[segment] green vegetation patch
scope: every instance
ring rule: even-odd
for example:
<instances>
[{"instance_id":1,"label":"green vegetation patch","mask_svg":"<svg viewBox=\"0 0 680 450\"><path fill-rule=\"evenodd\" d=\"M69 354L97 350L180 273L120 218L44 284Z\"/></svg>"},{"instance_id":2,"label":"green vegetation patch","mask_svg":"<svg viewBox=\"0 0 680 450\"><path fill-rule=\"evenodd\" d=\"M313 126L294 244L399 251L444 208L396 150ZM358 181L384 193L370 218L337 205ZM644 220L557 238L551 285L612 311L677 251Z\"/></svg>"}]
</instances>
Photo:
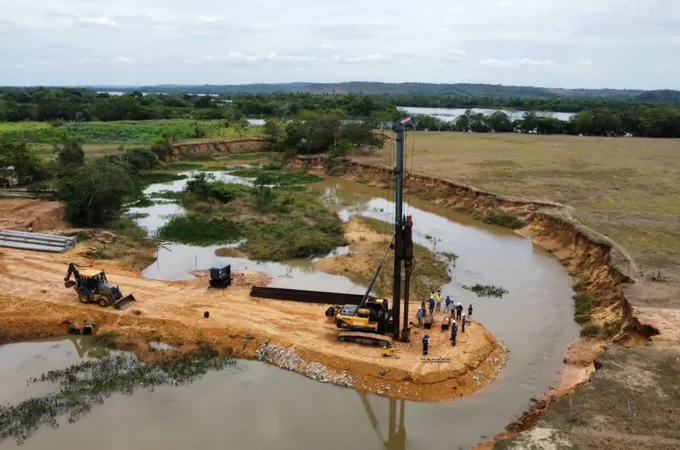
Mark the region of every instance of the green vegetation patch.
<instances>
[{"instance_id":1,"label":"green vegetation patch","mask_svg":"<svg viewBox=\"0 0 680 450\"><path fill-rule=\"evenodd\" d=\"M173 386L189 384L212 370L221 370L235 363L233 359L220 356L210 345L202 344L195 353L184 355L171 355L157 364L143 364L134 356L127 354L114 355L109 358L85 361L62 370L49 371L38 378L29 379L29 383L58 383L59 390L40 397L34 397L15 405L0 405L0 441L7 439L15 439L19 445L24 442L42 426L47 425L54 428L59 426L58 419L63 416L67 417L69 423L74 423L92 410L93 406L102 403L113 394L118 393L130 395L141 386L151 389L157 386L168 385Z\"/></svg>"},{"instance_id":2,"label":"green vegetation patch","mask_svg":"<svg viewBox=\"0 0 680 450\"><path fill-rule=\"evenodd\" d=\"M601 328L599 325L594 324L590 324L582 328L580 334L584 337L596 337L599 335Z\"/></svg>"},{"instance_id":3,"label":"green vegetation patch","mask_svg":"<svg viewBox=\"0 0 680 450\"><path fill-rule=\"evenodd\" d=\"M238 241L242 236L241 232L234 222L223 219L217 219L196 215L189 215L185 216L175 216L171 220L158 230L158 237L164 240L191 245L206 246L216 244L223 244L232 243Z\"/></svg>"},{"instance_id":4,"label":"green vegetation patch","mask_svg":"<svg viewBox=\"0 0 680 450\"><path fill-rule=\"evenodd\" d=\"M337 215L320 203L318 193L306 191L281 191L265 187L255 188L251 196L243 199L228 207L235 216L239 216L239 211L247 211L247 215L240 218L239 224L248 240L241 248L253 259L262 260L281 260L308 257L313 255L326 254L339 246L344 245L344 235L341 221Z\"/></svg>"},{"instance_id":5,"label":"green vegetation patch","mask_svg":"<svg viewBox=\"0 0 680 450\"><path fill-rule=\"evenodd\" d=\"M215 157L207 155L196 155L185 159L185 161L190 162L209 162L214 161L217 159Z\"/></svg>"},{"instance_id":6,"label":"green vegetation patch","mask_svg":"<svg viewBox=\"0 0 680 450\"><path fill-rule=\"evenodd\" d=\"M187 182L181 203L195 215L184 218L175 218L159 231L159 237L184 243L201 245L233 242L244 236L247 240L239 249L253 259L274 261L325 254L344 244L344 237L341 219L319 201L319 194L307 190L272 188L268 176L259 176L254 187L230 183L217 182L209 175L202 173ZM205 231L197 231L196 226L210 230L217 226L226 226L228 230L209 232L210 238L203 238ZM229 240L216 241L225 235L234 238Z\"/></svg>"},{"instance_id":7,"label":"green vegetation patch","mask_svg":"<svg viewBox=\"0 0 680 450\"><path fill-rule=\"evenodd\" d=\"M198 170L204 167L200 164L191 163L183 162L175 162L167 164L162 166L162 170L173 170L171 171L177 170L181 171L188 170Z\"/></svg>"},{"instance_id":8,"label":"green vegetation patch","mask_svg":"<svg viewBox=\"0 0 680 450\"><path fill-rule=\"evenodd\" d=\"M496 225L507 228L514 229L518 229L523 228L527 223L523 221L512 215L503 212L498 210L494 210L484 216L482 220L484 223Z\"/></svg>"},{"instance_id":9,"label":"green vegetation patch","mask_svg":"<svg viewBox=\"0 0 680 450\"><path fill-rule=\"evenodd\" d=\"M270 156L266 154L255 153L257 154L232 154L225 158L223 159L230 160L239 160L239 161L243 160L247 161L248 160L256 160L260 159L267 158Z\"/></svg>"},{"instance_id":10,"label":"green vegetation patch","mask_svg":"<svg viewBox=\"0 0 680 450\"><path fill-rule=\"evenodd\" d=\"M324 179L316 175L305 173L283 171L275 166L269 167L267 166L259 168L251 168L241 169L231 172L231 175L248 178L257 178L263 176L268 176L268 184L286 184L290 185L301 184L307 184L319 182Z\"/></svg>"},{"instance_id":11,"label":"green vegetation patch","mask_svg":"<svg viewBox=\"0 0 680 450\"><path fill-rule=\"evenodd\" d=\"M591 313L594 306L594 302L592 297L587 294L578 294L573 297L575 308L575 321L580 324L583 324L589 322L591 318Z\"/></svg>"}]
</instances>

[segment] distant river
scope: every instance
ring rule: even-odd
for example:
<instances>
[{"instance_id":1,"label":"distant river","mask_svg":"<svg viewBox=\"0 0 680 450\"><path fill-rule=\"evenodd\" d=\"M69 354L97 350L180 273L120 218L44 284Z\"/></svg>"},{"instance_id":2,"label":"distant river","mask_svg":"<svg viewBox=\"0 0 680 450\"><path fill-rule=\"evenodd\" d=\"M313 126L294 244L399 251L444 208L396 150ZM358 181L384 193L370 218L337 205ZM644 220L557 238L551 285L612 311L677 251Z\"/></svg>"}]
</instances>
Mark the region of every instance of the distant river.
<instances>
[{"instance_id":1,"label":"distant river","mask_svg":"<svg viewBox=\"0 0 680 450\"><path fill-rule=\"evenodd\" d=\"M399 109L410 114L421 115L426 115L433 116L443 121L452 122L458 117L464 114L467 109L463 108L436 108L420 107L398 106ZM550 112L535 112L540 115L551 116L564 121L568 121L574 114L572 113ZM526 111L510 110L501 110L507 114L513 119L521 119ZM488 115L500 110L498 109L471 108L472 112L477 113L481 113Z\"/></svg>"}]
</instances>

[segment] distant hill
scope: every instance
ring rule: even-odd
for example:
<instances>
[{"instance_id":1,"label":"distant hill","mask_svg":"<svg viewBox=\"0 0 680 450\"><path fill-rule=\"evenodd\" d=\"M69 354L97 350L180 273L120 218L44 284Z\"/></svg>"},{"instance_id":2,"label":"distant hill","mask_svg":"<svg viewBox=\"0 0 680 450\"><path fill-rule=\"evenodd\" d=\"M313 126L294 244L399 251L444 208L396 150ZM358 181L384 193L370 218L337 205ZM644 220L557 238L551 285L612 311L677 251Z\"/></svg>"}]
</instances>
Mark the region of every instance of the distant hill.
<instances>
[{"instance_id":1,"label":"distant hill","mask_svg":"<svg viewBox=\"0 0 680 450\"><path fill-rule=\"evenodd\" d=\"M449 84L415 83L344 82L340 83L319 83L297 82L295 83L227 85L176 85L134 86L87 86L98 91L130 91L176 93L226 94L249 93L301 93L324 94L380 94L432 96L479 97L510 98L533 98L554 99L559 98L586 99L631 100L646 102L680 102L680 91L667 90L646 91L640 90L594 89L570 89L464 83Z\"/></svg>"}]
</instances>

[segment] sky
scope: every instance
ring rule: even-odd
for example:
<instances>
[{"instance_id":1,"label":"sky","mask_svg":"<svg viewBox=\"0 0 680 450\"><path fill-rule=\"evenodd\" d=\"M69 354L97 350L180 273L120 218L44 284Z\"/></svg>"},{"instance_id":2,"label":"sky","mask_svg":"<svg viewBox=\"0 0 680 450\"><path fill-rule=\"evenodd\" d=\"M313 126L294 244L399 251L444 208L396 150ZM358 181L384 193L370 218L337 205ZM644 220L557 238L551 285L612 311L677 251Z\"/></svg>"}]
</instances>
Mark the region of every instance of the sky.
<instances>
[{"instance_id":1,"label":"sky","mask_svg":"<svg viewBox=\"0 0 680 450\"><path fill-rule=\"evenodd\" d=\"M680 89L680 0L420 0L416 1L336 0L226 0L0 0L0 85L77 85L234 84L306 81L315 82L363 81L456 83L460 82L576 88Z\"/></svg>"}]
</instances>

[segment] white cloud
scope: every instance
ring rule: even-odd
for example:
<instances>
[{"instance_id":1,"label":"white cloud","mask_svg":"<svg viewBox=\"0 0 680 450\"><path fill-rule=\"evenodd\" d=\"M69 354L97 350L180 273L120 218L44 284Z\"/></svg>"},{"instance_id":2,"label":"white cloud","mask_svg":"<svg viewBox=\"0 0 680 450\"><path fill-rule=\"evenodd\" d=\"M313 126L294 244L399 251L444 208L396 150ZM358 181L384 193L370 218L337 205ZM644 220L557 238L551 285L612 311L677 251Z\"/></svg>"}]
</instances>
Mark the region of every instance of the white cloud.
<instances>
[{"instance_id":1,"label":"white cloud","mask_svg":"<svg viewBox=\"0 0 680 450\"><path fill-rule=\"evenodd\" d=\"M225 19L224 18L220 16L199 16L195 18L196 21L204 23L208 23L208 24L222 21Z\"/></svg>"},{"instance_id":2,"label":"white cloud","mask_svg":"<svg viewBox=\"0 0 680 450\"><path fill-rule=\"evenodd\" d=\"M580 60L576 63L579 65L586 66L595 66L595 63L591 60Z\"/></svg>"},{"instance_id":3,"label":"white cloud","mask_svg":"<svg viewBox=\"0 0 680 450\"><path fill-rule=\"evenodd\" d=\"M494 59L485 59L480 61L480 64L484 66L501 67L519 67L523 66L546 67L553 67L558 65L558 63L554 61L550 60L535 60L527 58L515 58L511 59L504 60Z\"/></svg>"},{"instance_id":4,"label":"white cloud","mask_svg":"<svg viewBox=\"0 0 680 450\"><path fill-rule=\"evenodd\" d=\"M389 57L384 55L380 53L372 54L362 56L348 57L343 59L343 61L348 62L365 62L365 61L369 62L384 61L390 59Z\"/></svg>"},{"instance_id":5,"label":"white cloud","mask_svg":"<svg viewBox=\"0 0 680 450\"><path fill-rule=\"evenodd\" d=\"M387 11L382 3L363 0L345 0L341 3L291 0L283 8L274 0L253 0L238 3L207 0L0 0L0 42L11 41L13 45L0 45L0 63L13 68L0 70L0 85L45 84L218 84L264 82L369 80L376 81L460 82L568 87L680 88L679 66L659 74L654 72L673 60L667 56L680 54L680 0L653 0L637 3L627 0L426 0L415 9L411 0L394 0ZM22 58L54 62L49 71ZM102 57L101 64L79 63L84 57ZM217 70L197 70L182 61L209 66ZM69 70L67 58L80 65L77 71ZM561 66L580 70L554 70ZM116 59L121 54L131 63Z\"/></svg>"},{"instance_id":6,"label":"white cloud","mask_svg":"<svg viewBox=\"0 0 680 450\"><path fill-rule=\"evenodd\" d=\"M115 21L108 17L100 16L102 17L81 17L76 20L77 24L85 26L99 26L118 27L118 25Z\"/></svg>"},{"instance_id":7,"label":"white cloud","mask_svg":"<svg viewBox=\"0 0 680 450\"><path fill-rule=\"evenodd\" d=\"M239 62L248 62L252 63L258 61L259 57L252 55L246 55L237 51L233 51L224 57L224 60L228 61Z\"/></svg>"}]
</instances>

